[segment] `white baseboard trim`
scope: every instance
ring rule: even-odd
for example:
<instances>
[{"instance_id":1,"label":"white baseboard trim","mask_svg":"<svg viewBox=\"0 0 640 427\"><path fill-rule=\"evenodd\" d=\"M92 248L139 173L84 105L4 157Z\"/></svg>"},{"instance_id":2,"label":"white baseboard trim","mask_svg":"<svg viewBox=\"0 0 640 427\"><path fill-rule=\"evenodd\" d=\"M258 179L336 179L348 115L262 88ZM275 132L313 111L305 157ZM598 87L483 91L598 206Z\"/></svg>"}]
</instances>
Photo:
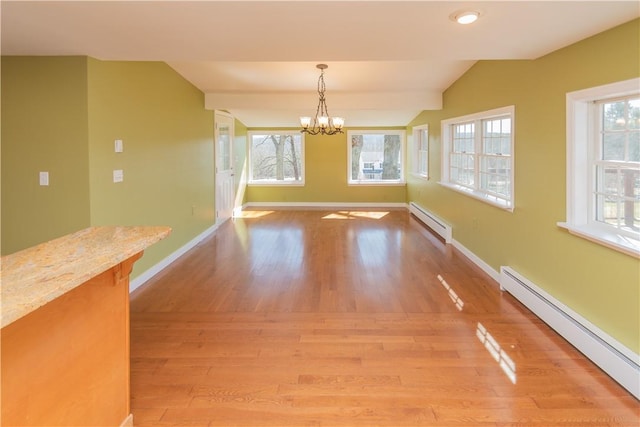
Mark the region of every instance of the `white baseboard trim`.
<instances>
[{"instance_id":1,"label":"white baseboard trim","mask_svg":"<svg viewBox=\"0 0 640 427\"><path fill-rule=\"evenodd\" d=\"M640 356L622 344L580 315L559 301L529 280L518 273L510 267L502 266L500 284L502 289L510 293L531 311L626 389L638 399L640 399Z\"/></svg>"},{"instance_id":2,"label":"white baseboard trim","mask_svg":"<svg viewBox=\"0 0 640 427\"><path fill-rule=\"evenodd\" d=\"M500 273L494 269L488 264L474 253L468 249L458 241L456 239L452 239L452 245L466 256L470 260L497 282L500 282Z\"/></svg>"},{"instance_id":3,"label":"white baseboard trim","mask_svg":"<svg viewBox=\"0 0 640 427\"><path fill-rule=\"evenodd\" d=\"M194 247L203 240L214 232L220 224L216 223L181 247L159 262L132 280L130 281L129 292L131 293L153 277L181 256Z\"/></svg>"},{"instance_id":4,"label":"white baseboard trim","mask_svg":"<svg viewBox=\"0 0 640 427\"><path fill-rule=\"evenodd\" d=\"M452 227L444 221L429 211L414 202L410 202L407 209L422 222L439 235L445 240L445 243L450 244L452 239Z\"/></svg>"},{"instance_id":5,"label":"white baseboard trim","mask_svg":"<svg viewBox=\"0 0 640 427\"><path fill-rule=\"evenodd\" d=\"M389 208L406 209L408 205L402 202L395 203L391 202L384 203L382 202L376 202L372 203L366 202L361 203L359 202L249 202L242 206L245 207L276 208L319 209L352 209L375 208Z\"/></svg>"}]
</instances>

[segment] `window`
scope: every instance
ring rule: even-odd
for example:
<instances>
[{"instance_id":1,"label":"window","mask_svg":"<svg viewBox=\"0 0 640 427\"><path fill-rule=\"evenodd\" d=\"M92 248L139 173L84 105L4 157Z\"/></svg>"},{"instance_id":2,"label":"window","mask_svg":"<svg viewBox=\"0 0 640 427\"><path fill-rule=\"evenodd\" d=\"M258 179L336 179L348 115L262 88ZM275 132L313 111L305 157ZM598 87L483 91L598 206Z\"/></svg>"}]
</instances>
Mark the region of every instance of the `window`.
<instances>
[{"instance_id":1,"label":"window","mask_svg":"<svg viewBox=\"0 0 640 427\"><path fill-rule=\"evenodd\" d=\"M256 185L304 185L304 136L298 132L276 131L258 131L248 133L250 166L249 175L249 184Z\"/></svg>"},{"instance_id":2,"label":"window","mask_svg":"<svg viewBox=\"0 0 640 427\"><path fill-rule=\"evenodd\" d=\"M441 184L502 208L513 210L513 149L514 107L510 106L481 113L446 120L442 122L443 161Z\"/></svg>"},{"instance_id":3,"label":"window","mask_svg":"<svg viewBox=\"0 0 640 427\"><path fill-rule=\"evenodd\" d=\"M347 135L348 145L348 180L349 184L404 184L404 145L405 135L404 131L348 131Z\"/></svg>"},{"instance_id":4,"label":"window","mask_svg":"<svg viewBox=\"0 0 640 427\"><path fill-rule=\"evenodd\" d=\"M428 178L428 128L427 124L422 126L413 127L413 173L424 178Z\"/></svg>"},{"instance_id":5,"label":"window","mask_svg":"<svg viewBox=\"0 0 640 427\"><path fill-rule=\"evenodd\" d=\"M567 94L567 221L559 225L580 236L631 255L640 256L640 78L587 89Z\"/></svg>"}]
</instances>

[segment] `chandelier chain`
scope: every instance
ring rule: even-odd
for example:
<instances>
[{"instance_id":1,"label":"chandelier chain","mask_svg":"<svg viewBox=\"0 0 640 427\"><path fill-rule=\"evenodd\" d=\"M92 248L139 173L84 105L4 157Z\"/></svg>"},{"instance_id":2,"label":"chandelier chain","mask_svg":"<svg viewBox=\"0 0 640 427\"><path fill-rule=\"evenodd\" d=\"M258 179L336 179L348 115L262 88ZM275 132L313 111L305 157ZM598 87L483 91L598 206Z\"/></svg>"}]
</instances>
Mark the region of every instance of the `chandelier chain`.
<instances>
[{"instance_id":1,"label":"chandelier chain","mask_svg":"<svg viewBox=\"0 0 640 427\"><path fill-rule=\"evenodd\" d=\"M325 96L326 87L324 79L324 70L329 67L325 64L318 64L316 67L321 70L317 85L317 89L319 100L316 111L316 115L313 119L313 125L311 128L311 117L301 117L301 123L303 127L301 132L313 135L321 134L326 135L333 135L339 133L343 133L342 129L344 120L339 117L332 118L329 114Z\"/></svg>"}]
</instances>

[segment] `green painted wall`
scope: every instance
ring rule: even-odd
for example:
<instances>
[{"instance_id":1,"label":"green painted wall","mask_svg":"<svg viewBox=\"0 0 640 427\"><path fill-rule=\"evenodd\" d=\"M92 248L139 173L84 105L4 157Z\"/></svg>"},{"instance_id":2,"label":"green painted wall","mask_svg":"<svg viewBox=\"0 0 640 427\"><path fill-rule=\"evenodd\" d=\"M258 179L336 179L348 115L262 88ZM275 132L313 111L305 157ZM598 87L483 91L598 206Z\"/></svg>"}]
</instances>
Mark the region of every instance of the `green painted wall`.
<instances>
[{"instance_id":1,"label":"green painted wall","mask_svg":"<svg viewBox=\"0 0 640 427\"><path fill-rule=\"evenodd\" d=\"M512 267L635 352L640 354L640 263L636 259L572 235L555 224L566 219L566 141L565 96L568 92L640 76L640 20L635 20L533 61L480 61L444 93L444 110L421 113L409 126L428 124L430 133L430 164L431 178L428 182L409 176L408 199L417 202L441 217L453 226L454 238L497 270L503 265ZM510 213L437 185L440 176L440 120L515 104L515 211Z\"/></svg>"},{"instance_id":2,"label":"green painted wall","mask_svg":"<svg viewBox=\"0 0 640 427\"><path fill-rule=\"evenodd\" d=\"M243 205L247 202L246 185L248 171L247 166L247 128L243 123L236 119L234 120L234 144L233 148L234 168L235 188L236 194L235 207L239 207Z\"/></svg>"},{"instance_id":3,"label":"green painted wall","mask_svg":"<svg viewBox=\"0 0 640 427\"><path fill-rule=\"evenodd\" d=\"M142 259L135 264L134 276L154 265L214 224L214 179L213 112L204 110L204 95L167 65L159 62L124 62L89 59L89 148L91 195L91 225L167 225L173 228L172 234L166 239L148 249ZM112 174L113 169L123 169L125 181L113 184ZM123 139L124 149L122 153L114 153L114 139Z\"/></svg>"},{"instance_id":4,"label":"green painted wall","mask_svg":"<svg viewBox=\"0 0 640 427\"><path fill-rule=\"evenodd\" d=\"M1 135L1 203L2 255L8 254L89 226L90 222L89 203L89 183L87 107L87 58L80 57L3 57L1 65L2 118ZM49 171L50 186L39 186L39 171Z\"/></svg>"},{"instance_id":5,"label":"green painted wall","mask_svg":"<svg viewBox=\"0 0 640 427\"><path fill-rule=\"evenodd\" d=\"M168 225L174 230L169 237L148 249L142 259L136 263L133 277L162 260L214 224L213 112L204 110L204 94L163 63L103 61L82 57L2 57L2 253L7 254L92 225ZM38 187L38 171L50 171L50 187ZM113 169L124 170L124 183L112 183ZM114 153L114 139L124 140L124 153Z\"/></svg>"},{"instance_id":6,"label":"green painted wall","mask_svg":"<svg viewBox=\"0 0 640 427\"><path fill-rule=\"evenodd\" d=\"M300 187L294 186L248 186L247 191L247 202L280 202L285 203L298 202L313 202L406 203L406 186L356 186L347 184L347 134L345 133L331 136L305 135L305 185ZM265 130L252 128L251 130Z\"/></svg>"}]
</instances>

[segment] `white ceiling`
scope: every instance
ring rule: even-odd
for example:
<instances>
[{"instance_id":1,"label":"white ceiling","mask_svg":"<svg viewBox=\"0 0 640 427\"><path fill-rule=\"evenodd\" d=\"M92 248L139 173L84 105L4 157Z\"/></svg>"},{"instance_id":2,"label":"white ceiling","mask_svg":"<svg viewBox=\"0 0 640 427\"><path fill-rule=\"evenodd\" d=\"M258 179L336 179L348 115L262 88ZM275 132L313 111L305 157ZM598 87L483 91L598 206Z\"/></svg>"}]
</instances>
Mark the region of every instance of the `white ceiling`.
<instances>
[{"instance_id":1,"label":"white ceiling","mask_svg":"<svg viewBox=\"0 0 640 427\"><path fill-rule=\"evenodd\" d=\"M104 60L164 61L205 93L206 109L227 109L249 127L272 126L297 126L299 115L314 115L317 102L316 86L319 72L314 66L320 62L330 65L325 74L327 104L331 115L345 116L346 126L404 126L423 110L441 108L442 92L478 60L505 59L533 59L640 16L640 3L636 0L614 1L331 1L272 1L268 0L250 1L14 1L4 0L0 3L2 55L86 55ZM482 14L476 23L465 26L456 23L449 17L459 10L476 10Z\"/></svg>"}]
</instances>

